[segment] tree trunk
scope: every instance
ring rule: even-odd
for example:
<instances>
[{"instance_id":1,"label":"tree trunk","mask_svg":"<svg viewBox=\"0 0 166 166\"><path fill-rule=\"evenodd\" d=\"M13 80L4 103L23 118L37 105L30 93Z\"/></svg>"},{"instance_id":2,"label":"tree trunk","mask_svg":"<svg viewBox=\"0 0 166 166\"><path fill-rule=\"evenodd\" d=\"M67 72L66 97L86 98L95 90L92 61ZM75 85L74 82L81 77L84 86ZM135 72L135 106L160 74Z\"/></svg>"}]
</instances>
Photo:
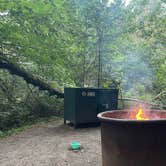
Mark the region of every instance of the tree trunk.
<instances>
[{"instance_id":1,"label":"tree trunk","mask_svg":"<svg viewBox=\"0 0 166 166\"><path fill-rule=\"evenodd\" d=\"M39 88L39 90L44 90L48 91L50 95L55 95L59 98L63 98L64 96L65 95L61 92L60 92L49 85L49 84L38 78L29 73L24 69L19 67L18 65L11 62L5 57L4 56L2 52L0 52L0 68L5 69L7 69L11 74L16 75L21 77L29 84L31 84Z\"/></svg>"}]
</instances>

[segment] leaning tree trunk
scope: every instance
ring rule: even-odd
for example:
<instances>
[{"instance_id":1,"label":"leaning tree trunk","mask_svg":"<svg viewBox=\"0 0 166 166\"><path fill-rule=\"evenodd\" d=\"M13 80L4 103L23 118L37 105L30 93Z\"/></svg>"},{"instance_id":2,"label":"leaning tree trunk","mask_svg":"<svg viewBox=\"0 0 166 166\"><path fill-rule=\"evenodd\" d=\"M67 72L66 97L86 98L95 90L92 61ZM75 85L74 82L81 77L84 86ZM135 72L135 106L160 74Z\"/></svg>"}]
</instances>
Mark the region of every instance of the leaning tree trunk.
<instances>
[{"instance_id":1,"label":"leaning tree trunk","mask_svg":"<svg viewBox=\"0 0 166 166\"><path fill-rule=\"evenodd\" d=\"M16 75L21 77L29 84L31 84L39 88L39 90L44 90L48 91L50 95L55 95L60 98L63 98L64 96L64 94L55 89L47 83L40 79L27 72L26 70L20 67L16 64L12 63L11 61L6 58L2 52L0 52L0 68L5 69L7 69L11 74Z\"/></svg>"}]
</instances>

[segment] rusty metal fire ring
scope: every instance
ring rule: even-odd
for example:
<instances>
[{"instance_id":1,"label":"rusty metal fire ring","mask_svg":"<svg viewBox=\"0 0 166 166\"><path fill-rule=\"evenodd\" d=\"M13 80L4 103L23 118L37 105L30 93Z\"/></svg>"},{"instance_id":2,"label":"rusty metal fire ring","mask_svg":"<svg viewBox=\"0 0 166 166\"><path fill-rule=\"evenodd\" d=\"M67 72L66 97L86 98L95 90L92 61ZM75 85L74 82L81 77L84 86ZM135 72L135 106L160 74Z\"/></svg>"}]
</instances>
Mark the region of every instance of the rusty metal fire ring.
<instances>
[{"instance_id":1,"label":"rusty metal fire ring","mask_svg":"<svg viewBox=\"0 0 166 166\"><path fill-rule=\"evenodd\" d=\"M152 110L148 113L157 114L158 119L143 120L136 120L128 119L125 115L130 110L120 110L122 111L116 110L118 111L111 111L105 112L98 114L98 118L99 118L101 122L102 156L102 160L103 166L166 166L166 110L159 111L161 110Z\"/></svg>"}]
</instances>

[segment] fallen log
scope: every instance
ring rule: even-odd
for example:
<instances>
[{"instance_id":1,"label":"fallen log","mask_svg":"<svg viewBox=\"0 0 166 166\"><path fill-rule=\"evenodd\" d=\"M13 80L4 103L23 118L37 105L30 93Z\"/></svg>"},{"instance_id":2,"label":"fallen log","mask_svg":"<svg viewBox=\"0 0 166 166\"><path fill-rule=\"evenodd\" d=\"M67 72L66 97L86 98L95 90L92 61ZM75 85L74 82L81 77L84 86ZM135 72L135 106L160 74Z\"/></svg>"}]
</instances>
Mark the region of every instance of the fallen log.
<instances>
[{"instance_id":1,"label":"fallen log","mask_svg":"<svg viewBox=\"0 0 166 166\"><path fill-rule=\"evenodd\" d=\"M8 59L6 58L2 52L0 52L0 68L8 70L12 75L16 75L21 77L29 84L31 84L39 88L39 90L44 90L49 91L47 92L51 95L55 95L59 98L63 98L64 96L65 95L61 92L55 89L50 85L44 81L36 77L29 73L24 69L20 67L19 66L19 65L13 63Z\"/></svg>"}]
</instances>

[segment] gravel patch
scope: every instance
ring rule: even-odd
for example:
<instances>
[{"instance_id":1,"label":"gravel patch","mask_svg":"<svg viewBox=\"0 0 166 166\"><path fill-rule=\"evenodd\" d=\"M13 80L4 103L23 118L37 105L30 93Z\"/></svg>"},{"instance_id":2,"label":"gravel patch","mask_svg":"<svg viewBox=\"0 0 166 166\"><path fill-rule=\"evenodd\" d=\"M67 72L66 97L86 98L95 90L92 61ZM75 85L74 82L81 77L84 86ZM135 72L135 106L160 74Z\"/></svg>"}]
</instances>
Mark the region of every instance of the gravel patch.
<instances>
[{"instance_id":1,"label":"gravel patch","mask_svg":"<svg viewBox=\"0 0 166 166\"><path fill-rule=\"evenodd\" d=\"M0 166L101 166L101 146L100 131L100 127L96 127L82 128L75 129L69 126L65 126L62 121L57 121L42 125L37 125L18 134L0 140ZM76 152L69 150L69 146L72 141L76 141L80 142L83 147L80 151Z\"/></svg>"}]
</instances>

